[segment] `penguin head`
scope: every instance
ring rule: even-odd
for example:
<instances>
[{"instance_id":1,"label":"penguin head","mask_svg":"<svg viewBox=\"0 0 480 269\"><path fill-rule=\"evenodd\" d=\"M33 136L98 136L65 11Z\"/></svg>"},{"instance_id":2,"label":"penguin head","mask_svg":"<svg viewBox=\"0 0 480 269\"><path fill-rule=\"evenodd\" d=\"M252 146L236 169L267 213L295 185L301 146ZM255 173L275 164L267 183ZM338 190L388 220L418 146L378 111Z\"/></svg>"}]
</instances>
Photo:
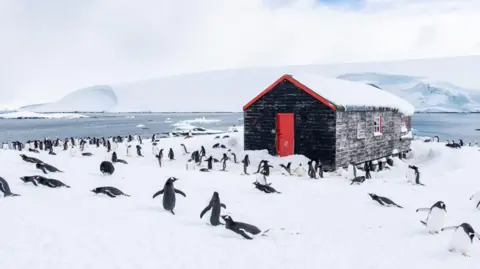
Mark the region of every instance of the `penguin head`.
<instances>
[{"instance_id":1,"label":"penguin head","mask_svg":"<svg viewBox=\"0 0 480 269\"><path fill-rule=\"evenodd\" d=\"M446 204L442 201L438 201L434 206L439 208L445 211L446 212L447 212L446 208Z\"/></svg>"},{"instance_id":2,"label":"penguin head","mask_svg":"<svg viewBox=\"0 0 480 269\"><path fill-rule=\"evenodd\" d=\"M225 222L229 222L233 221L231 217L228 215L223 215L221 216L222 218Z\"/></svg>"},{"instance_id":3,"label":"penguin head","mask_svg":"<svg viewBox=\"0 0 480 269\"><path fill-rule=\"evenodd\" d=\"M369 196L373 199L377 198L377 195L372 193L368 193Z\"/></svg>"},{"instance_id":4,"label":"penguin head","mask_svg":"<svg viewBox=\"0 0 480 269\"><path fill-rule=\"evenodd\" d=\"M96 188L92 190L90 191L96 194L98 194L100 192L99 188Z\"/></svg>"}]
</instances>

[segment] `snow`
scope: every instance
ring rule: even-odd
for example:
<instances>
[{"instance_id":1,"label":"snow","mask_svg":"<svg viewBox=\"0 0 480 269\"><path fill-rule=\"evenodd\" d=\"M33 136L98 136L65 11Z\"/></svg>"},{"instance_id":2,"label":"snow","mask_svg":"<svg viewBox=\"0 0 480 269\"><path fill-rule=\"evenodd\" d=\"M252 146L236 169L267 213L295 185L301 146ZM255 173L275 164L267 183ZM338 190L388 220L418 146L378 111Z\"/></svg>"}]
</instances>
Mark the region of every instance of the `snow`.
<instances>
[{"instance_id":1,"label":"snow","mask_svg":"<svg viewBox=\"0 0 480 269\"><path fill-rule=\"evenodd\" d=\"M202 118L196 118L192 120L186 120L180 122L187 124L198 123L200 123L205 124L221 122L221 120L219 119L208 119L204 117L200 117Z\"/></svg>"},{"instance_id":2,"label":"snow","mask_svg":"<svg viewBox=\"0 0 480 269\"><path fill-rule=\"evenodd\" d=\"M415 106L417 111L433 111L466 111L480 108L480 101L468 93L471 102L463 97L445 93L448 97L448 103L439 102L447 99L434 97L438 94L427 94L429 89L426 84L437 86L441 89L468 89L473 91L480 89L480 84L476 70L480 70L480 56L461 57L387 62L347 64L291 66L237 69L185 74L123 84L102 85L73 91L59 100L49 104L35 106L26 108L36 112L83 111L99 112L103 111L116 112L135 112L144 111L167 112L206 112L221 111L236 112L241 111L244 105L283 74L300 74L304 73L317 74L333 78L347 74L360 73L366 74L370 72L387 75L379 80L391 86L384 89L404 98ZM419 92L419 96L427 96L425 100L417 98L413 93L403 93L397 88L403 83L409 86L412 79L425 84L411 90ZM378 77L363 77L362 80L371 82L383 88L383 85L376 84ZM432 84L431 81L442 82L441 84ZM417 84L413 84L404 89L410 89Z\"/></svg>"},{"instance_id":3,"label":"snow","mask_svg":"<svg viewBox=\"0 0 480 269\"><path fill-rule=\"evenodd\" d=\"M468 223L480 230L480 216L469 198L478 188L476 168L480 152L475 148L450 149L442 143L427 143L413 141L411 158L406 161L419 167L425 187L406 183L407 164L395 158L395 166L391 170L372 174L374 178L359 186L352 186L338 173L328 173L324 179L312 180L305 177L285 177L277 164L291 162L294 170L301 161L305 166L307 159L301 156L279 158L271 157L264 151L242 152L242 133L232 133L230 137L238 139L238 146L231 149L240 159L248 152L251 160L250 172L255 171L260 159L268 159L274 167L268 181L283 194L264 194L253 188L255 175L241 176L242 165L228 162L228 172L210 172L186 171L185 164L190 155L183 155L180 143L184 143L190 152L204 145L208 154L220 158L224 150L212 148L212 144L220 142L211 136L160 139L159 146L166 149L172 147L176 155L176 161L164 160L164 167L159 167L147 142L143 147L145 157L125 157L125 145L119 145L117 157L128 160L128 165L117 164L113 176L102 176L99 171L99 163L109 157L103 148L87 145L85 151L94 153L92 157L70 157L68 153L56 148L57 155L25 153L29 156L38 157L66 172L48 175L69 184L71 188L52 189L23 183L18 177L39 174L32 163L23 162L17 152L0 150L1 176L8 181L13 192L22 196L1 199L2 231L0 268L76 269L93 268L143 269L166 268L269 268L286 269L299 268L312 269L322 267L333 269L360 268L379 269L476 268L480 261L480 241L474 241L470 259L447 251L453 233L449 231L432 236L420 222L425 216L414 211L419 207L428 207L439 200L445 201L448 211L446 226ZM234 220L251 223L263 230L271 229L267 236L248 241L220 226L215 228L208 224L209 212L200 220L199 215L214 191L219 191L221 201L228 207L221 214L230 214ZM152 195L162 187L166 178L172 176L178 177L175 187L185 192L187 197L177 196L176 216L163 210L161 197L152 200ZM108 185L114 186L132 196L113 199L103 195L95 195L89 190ZM385 208L372 201L366 193L374 193L388 197L406 209Z\"/></svg>"},{"instance_id":4,"label":"snow","mask_svg":"<svg viewBox=\"0 0 480 269\"><path fill-rule=\"evenodd\" d=\"M413 134L411 130L409 131L405 134L401 136L401 139L413 139Z\"/></svg>"},{"instance_id":5,"label":"snow","mask_svg":"<svg viewBox=\"0 0 480 269\"><path fill-rule=\"evenodd\" d=\"M38 113L27 111L16 111L14 112L4 113L0 113L0 118L7 119L19 119L23 118L34 119L69 119L85 118L89 117L84 115L73 113L47 113L49 114Z\"/></svg>"},{"instance_id":6,"label":"snow","mask_svg":"<svg viewBox=\"0 0 480 269\"><path fill-rule=\"evenodd\" d=\"M414 112L414 107L405 100L390 93L364 83L354 82L338 79L334 79L312 74L294 74L292 77L299 82L334 104L337 106L344 106L348 110L356 109L354 107L388 107L397 109L406 115L412 115Z\"/></svg>"}]
</instances>

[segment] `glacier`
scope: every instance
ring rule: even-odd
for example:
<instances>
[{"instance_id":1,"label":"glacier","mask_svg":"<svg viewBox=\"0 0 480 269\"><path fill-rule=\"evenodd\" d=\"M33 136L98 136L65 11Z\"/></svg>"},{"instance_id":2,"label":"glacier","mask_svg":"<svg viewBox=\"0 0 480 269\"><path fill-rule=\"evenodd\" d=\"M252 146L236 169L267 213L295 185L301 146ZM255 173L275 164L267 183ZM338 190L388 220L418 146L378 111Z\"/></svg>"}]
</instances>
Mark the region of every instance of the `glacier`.
<instances>
[{"instance_id":1,"label":"glacier","mask_svg":"<svg viewBox=\"0 0 480 269\"><path fill-rule=\"evenodd\" d=\"M238 112L251 99L267 87L283 74L314 73L329 77L372 84L405 99L414 105L416 112L480 112L480 85L474 70L480 70L480 56L413 60L373 63L317 65L266 67L258 67L213 71L179 75L115 85L99 85L80 89L72 92L55 102L26 106L21 109L37 112Z\"/></svg>"}]
</instances>

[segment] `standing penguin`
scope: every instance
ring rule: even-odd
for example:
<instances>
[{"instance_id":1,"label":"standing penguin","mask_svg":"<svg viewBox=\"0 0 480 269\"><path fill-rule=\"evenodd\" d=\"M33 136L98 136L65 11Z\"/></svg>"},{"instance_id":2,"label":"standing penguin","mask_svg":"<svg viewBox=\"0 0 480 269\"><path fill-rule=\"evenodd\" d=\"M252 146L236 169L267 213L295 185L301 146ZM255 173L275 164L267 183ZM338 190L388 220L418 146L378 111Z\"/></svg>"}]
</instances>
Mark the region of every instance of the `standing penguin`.
<instances>
[{"instance_id":1,"label":"standing penguin","mask_svg":"<svg viewBox=\"0 0 480 269\"><path fill-rule=\"evenodd\" d=\"M156 156L157 159L160 167L162 167L163 150L163 148L159 150L159 152Z\"/></svg>"},{"instance_id":2,"label":"standing penguin","mask_svg":"<svg viewBox=\"0 0 480 269\"><path fill-rule=\"evenodd\" d=\"M4 178L0 177L0 191L3 193L4 197L12 197L19 196L21 195L12 193L8 183Z\"/></svg>"},{"instance_id":3,"label":"standing penguin","mask_svg":"<svg viewBox=\"0 0 480 269\"><path fill-rule=\"evenodd\" d=\"M469 256L468 252L470 247L473 243L474 238L480 239L480 235L477 233L475 231L471 225L467 223L463 223L458 226L451 226L441 229L441 231L454 230L454 233L449 244L449 252L461 252L465 256Z\"/></svg>"},{"instance_id":4,"label":"standing penguin","mask_svg":"<svg viewBox=\"0 0 480 269\"><path fill-rule=\"evenodd\" d=\"M184 150L184 154L189 154L189 153L185 145L182 143L183 144L179 144L182 146Z\"/></svg>"},{"instance_id":5,"label":"standing penguin","mask_svg":"<svg viewBox=\"0 0 480 269\"><path fill-rule=\"evenodd\" d=\"M223 152L223 156L221 160L220 160L222 163L222 170L220 171L227 171L226 168L226 161L231 159L226 155L228 154L224 153Z\"/></svg>"},{"instance_id":6,"label":"standing penguin","mask_svg":"<svg viewBox=\"0 0 480 269\"><path fill-rule=\"evenodd\" d=\"M247 169L250 163L249 156L247 153L242 161L244 170L244 174L247 175L249 175L249 172L248 174Z\"/></svg>"},{"instance_id":7,"label":"standing penguin","mask_svg":"<svg viewBox=\"0 0 480 269\"><path fill-rule=\"evenodd\" d=\"M312 161L313 160L311 160L307 162L308 166L308 174L311 179L316 179L316 172L313 166Z\"/></svg>"},{"instance_id":8,"label":"standing penguin","mask_svg":"<svg viewBox=\"0 0 480 269\"><path fill-rule=\"evenodd\" d=\"M110 152L112 149L110 140L107 140L107 152Z\"/></svg>"},{"instance_id":9,"label":"standing penguin","mask_svg":"<svg viewBox=\"0 0 480 269\"><path fill-rule=\"evenodd\" d=\"M213 168L213 157L211 156L205 160L207 163L207 168L208 170L212 170Z\"/></svg>"},{"instance_id":10,"label":"standing penguin","mask_svg":"<svg viewBox=\"0 0 480 269\"><path fill-rule=\"evenodd\" d=\"M233 160L235 164L239 162L237 162L237 157L235 153L231 152L232 157L233 155Z\"/></svg>"},{"instance_id":11,"label":"standing penguin","mask_svg":"<svg viewBox=\"0 0 480 269\"><path fill-rule=\"evenodd\" d=\"M172 148L170 148L169 151L168 156L170 160L174 160L174 153Z\"/></svg>"},{"instance_id":12,"label":"standing penguin","mask_svg":"<svg viewBox=\"0 0 480 269\"><path fill-rule=\"evenodd\" d=\"M424 225L428 228L430 234L438 234L444 225L445 220L446 216L446 212L447 212L445 203L442 201L437 201L436 203L429 208L420 208L416 210L416 212L427 211L429 212L426 221L422 221L420 222Z\"/></svg>"},{"instance_id":13,"label":"standing penguin","mask_svg":"<svg viewBox=\"0 0 480 269\"><path fill-rule=\"evenodd\" d=\"M143 157L141 150L142 149L140 145L136 145L136 148L137 154L139 157Z\"/></svg>"},{"instance_id":14,"label":"standing penguin","mask_svg":"<svg viewBox=\"0 0 480 269\"><path fill-rule=\"evenodd\" d=\"M185 197L186 197L185 193L180 190L174 188L174 182L178 180L178 178L173 177L169 177L171 178L168 178L165 184L163 189L157 192L153 195L153 199L157 197L158 195L163 194L163 207L164 209L170 211L174 216L175 214L173 210L174 210L176 203L176 197L175 193L177 193Z\"/></svg>"},{"instance_id":15,"label":"standing penguin","mask_svg":"<svg viewBox=\"0 0 480 269\"><path fill-rule=\"evenodd\" d=\"M371 175L370 170L371 172L371 167L370 162L366 162L364 163L365 177L367 179L371 179Z\"/></svg>"},{"instance_id":16,"label":"standing penguin","mask_svg":"<svg viewBox=\"0 0 480 269\"><path fill-rule=\"evenodd\" d=\"M211 210L210 224L213 226L217 226L221 224L220 219L221 208L222 208L226 209L226 205L220 202L219 194L215 191L212 196L210 201L207 207L201 212L200 217L200 218L204 217L202 216L211 209L212 211Z\"/></svg>"},{"instance_id":17,"label":"standing penguin","mask_svg":"<svg viewBox=\"0 0 480 269\"><path fill-rule=\"evenodd\" d=\"M206 157L206 151L203 145L202 144L200 152L200 156L205 157Z\"/></svg>"},{"instance_id":18,"label":"standing penguin","mask_svg":"<svg viewBox=\"0 0 480 269\"><path fill-rule=\"evenodd\" d=\"M413 176L415 180L415 184L425 186L425 185L420 182L420 173L417 166L411 165L409 165L408 168L412 169L414 173Z\"/></svg>"},{"instance_id":19,"label":"standing penguin","mask_svg":"<svg viewBox=\"0 0 480 269\"><path fill-rule=\"evenodd\" d=\"M270 168L273 168L273 166L269 164L269 161L268 160L264 160L263 163L260 173L264 175L265 176L270 176L271 173Z\"/></svg>"},{"instance_id":20,"label":"standing penguin","mask_svg":"<svg viewBox=\"0 0 480 269\"><path fill-rule=\"evenodd\" d=\"M315 171L318 172L320 178L323 178L323 166L320 160L321 159L317 159L315 162Z\"/></svg>"}]
</instances>

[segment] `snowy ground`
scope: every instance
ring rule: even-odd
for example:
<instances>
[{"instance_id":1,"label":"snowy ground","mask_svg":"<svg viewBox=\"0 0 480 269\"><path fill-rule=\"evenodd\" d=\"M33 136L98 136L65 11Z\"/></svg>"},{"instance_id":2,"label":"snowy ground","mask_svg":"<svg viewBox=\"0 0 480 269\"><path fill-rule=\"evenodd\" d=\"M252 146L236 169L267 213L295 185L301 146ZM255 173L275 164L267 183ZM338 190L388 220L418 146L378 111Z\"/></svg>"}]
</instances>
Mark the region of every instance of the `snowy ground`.
<instances>
[{"instance_id":1,"label":"snowy ground","mask_svg":"<svg viewBox=\"0 0 480 269\"><path fill-rule=\"evenodd\" d=\"M480 154L476 148L450 149L441 144L414 142L411 162L419 166L426 187L411 185L405 181L406 164L396 159L396 167L390 171L374 174L375 178L359 186L350 186L348 180L341 176L330 174L325 179L315 180L283 176L277 167L269 180L283 194L263 194L253 187L254 176L241 176L242 165L229 163L229 172L210 172L186 171L185 164L189 155L182 155L181 143L185 143L190 152L205 145L208 154L220 158L225 149L212 149L211 145L219 141L210 136L189 139L174 138L162 139L160 145L165 151L164 167L160 168L152 154L150 144L144 139L144 157L126 157L124 148L117 149L118 157L129 161L128 165L117 164L114 176L102 176L99 171L99 163L109 157L103 148L88 147L85 151L95 153L93 157L70 157L68 153L57 149L58 156L51 156L42 151L39 158L66 172L49 175L68 184L71 188L52 189L23 183L18 177L39 174L32 164L23 162L16 151L0 150L1 175L9 182L13 193L21 193L20 197L2 198L0 204L2 234L0 242L0 268L31 269L76 269L99 268L109 269L208 268L283 268L296 269L323 268L336 269L365 268L372 269L477 268L480 261L480 242L474 241L470 258L447 251L452 231L431 236L419 222L426 218L426 213L415 213L416 208L430 206L439 199L446 203L448 212L446 226L468 222L480 230L480 213L469 199L478 188L477 165ZM263 230L272 229L269 236L246 240L221 226L213 227L208 224L209 212L201 220L199 216L214 191L219 191L221 200L228 208L221 213L231 215L234 220L252 223ZM178 176L175 187L185 192L188 198L177 196L176 216L163 210L161 196L152 200L152 195L163 187L166 177ZM113 185L132 196L113 198L88 192L95 187ZM380 207L368 197L369 191L390 198L406 209ZM270 157L274 166L292 160L292 168L305 159L299 155L283 159ZM261 152L249 152L252 162L249 172L255 171L259 160L268 156ZM232 149L240 159L244 157L240 138L239 144ZM165 158L169 147L175 150L176 160L170 161ZM39 157L34 153L26 152L28 156ZM241 132L233 135L241 138Z\"/></svg>"}]
</instances>

